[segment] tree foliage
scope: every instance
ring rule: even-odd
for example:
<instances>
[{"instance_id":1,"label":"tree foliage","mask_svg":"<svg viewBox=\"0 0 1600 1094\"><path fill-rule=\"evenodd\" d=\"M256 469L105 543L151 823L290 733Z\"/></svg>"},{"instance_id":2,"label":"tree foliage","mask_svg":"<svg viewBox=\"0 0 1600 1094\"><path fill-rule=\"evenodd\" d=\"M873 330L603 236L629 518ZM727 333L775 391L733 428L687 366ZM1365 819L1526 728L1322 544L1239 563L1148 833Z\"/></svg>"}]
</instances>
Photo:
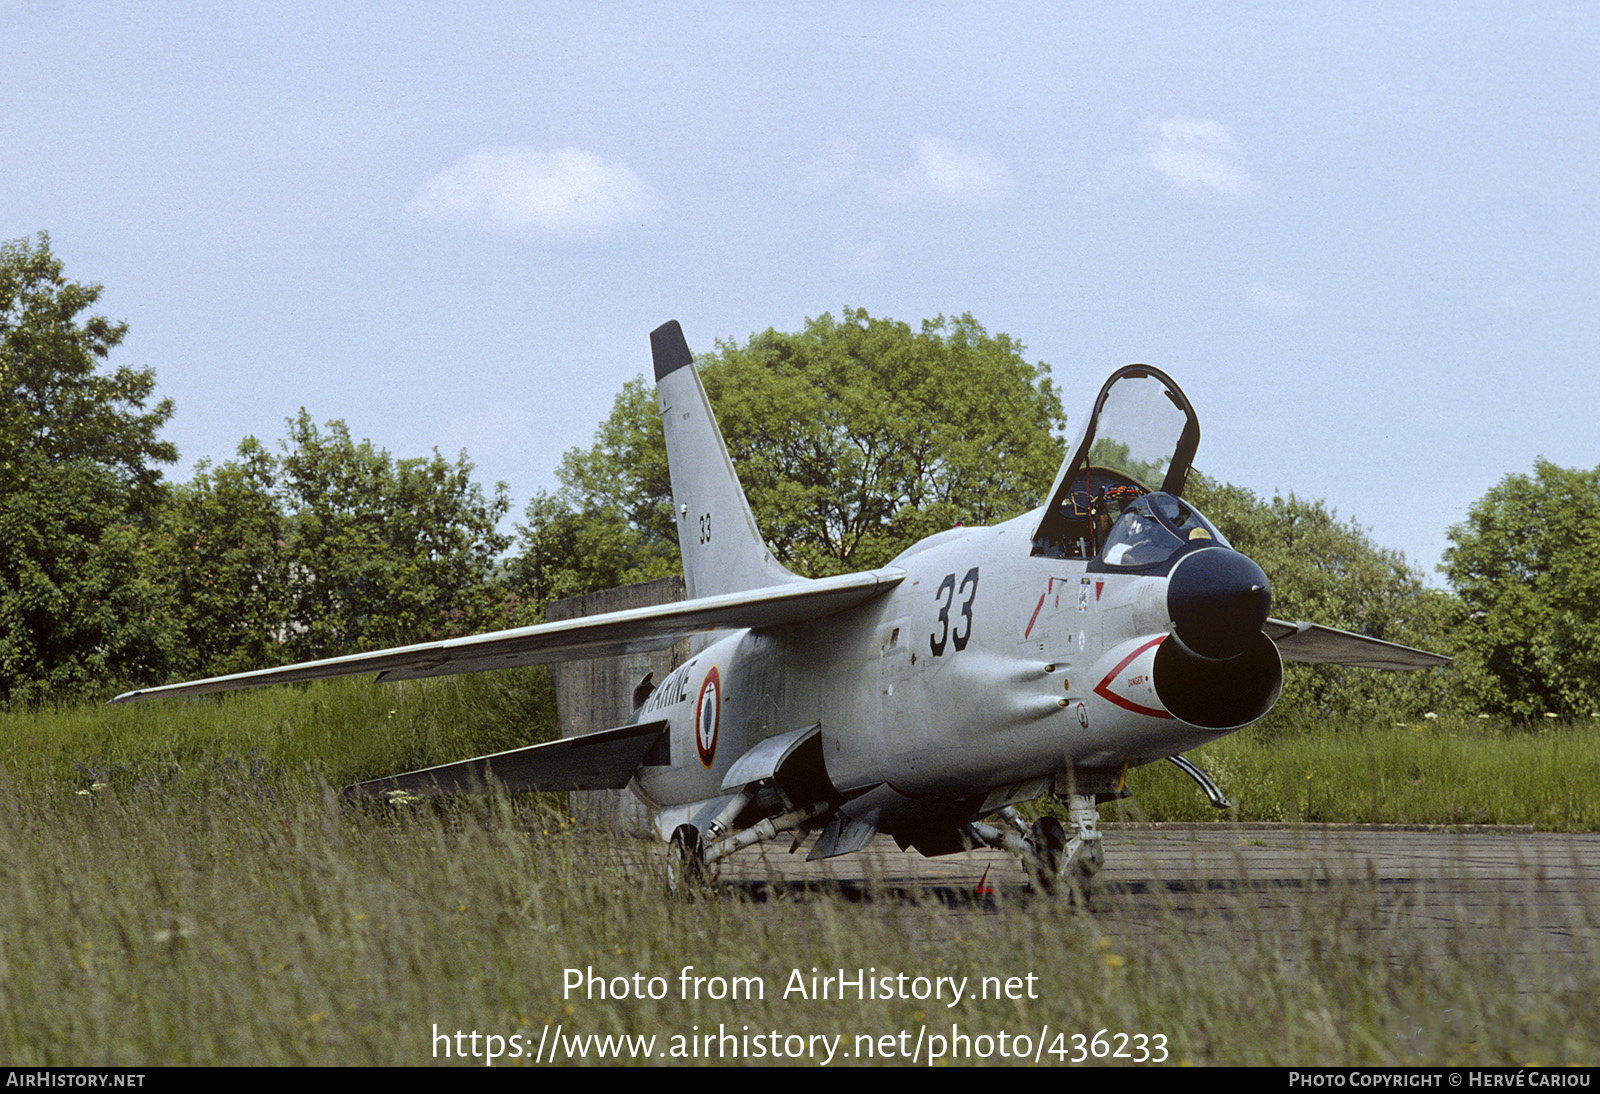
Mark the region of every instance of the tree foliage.
<instances>
[{"instance_id":1,"label":"tree foliage","mask_svg":"<svg viewBox=\"0 0 1600 1094\"><path fill-rule=\"evenodd\" d=\"M1600 478L1600 470L1572 470L1539 459L1532 475L1510 474L1470 508L1466 522L1452 527L1442 569L1462 600L1459 643L1480 660L1488 672L1479 696L1487 710L1526 718L1548 713L1585 717L1600 709Z\"/></svg>"},{"instance_id":2,"label":"tree foliage","mask_svg":"<svg viewBox=\"0 0 1600 1094\"><path fill-rule=\"evenodd\" d=\"M164 519L157 567L178 611L193 659L186 672L221 673L460 633L498 622L498 596L488 583L495 561L511 540L496 529L511 504L501 483L490 498L471 478L472 466L463 453L454 464L439 456L398 460L366 441L354 442L342 420L319 428L302 409L276 457L252 437L240 444L237 460L200 470L192 482L178 489Z\"/></svg>"},{"instance_id":3,"label":"tree foliage","mask_svg":"<svg viewBox=\"0 0 1600 1094\"><path fill-rule=\"evenodd\" d=\"M174 651L174 632L159 609L159 594L141 575L145 531L163 494L158 464L176 459L176 449L157 435L173 410L169 399L145 409L155 385L152 372L124 366L105 372L101 365L124 338L126 326L86 312L98 301L101 287L68 281L42 233L34 243L24 239L0 244L0 703L39 703L161 671Z\"/></svg>"},{"instance_id":4,"label":"tree foliage","mask_svg":"<svg viewBox=\"0 0 1600 1094\"><path fill-rule=\"evenodd\" d=\"M128 516L126 485L107 469L87 461L52 462L30 453L19 458L24 487L0 493L0 705L31 705L91 694L122 682L144 681L164 672L175 655L178 637L164 609L162 593L143 573L146 537Z\"/></svg>"},{"instance_id":5,"label":"tree foliage","mask_svg":"<svg viewBox=\"0 0 1600 1094\"><path fill-rule=\"evenodd\" d=\"M105 373L100 366L125 337L127 326L87 312L100 298L101 285L75 283L64 278L62 263L51 254L48 236L41 234L34 244L23 238L0 244L0 406L0 483L8 492L25 486L23 453L30 453L53 465L86 463L109 471L127 490L131 513L146 517L157 501L160 470L154 465L176 461L176 449L157 435L174 410L169 398L146 410L156 382L152 370L122 366Z\"/></svg>"},{"instance_id":6,"label":"tree foliage","mask_svg":"<svg viewBox=\"0 0 1600 1094\"><path fill-rule=\"evenodd\" d=\"M1022 345L1004 334L990 336L971 316L925 320L919 329L847 308L839 320L824 314L794 334L767 330L743 343L723 342L696 362L758 524L777 559L801 574L818 576L880 566L919 538L959 522L990 523L1037 505L1062 459L1059 432L1065 421L1046 366L1026 362ZM585 591L611 584L623 572L637 579L677 571L678 561L665 449L653 392L641 378L626 385L591 449L569 451L558 472L562 490L536 498L527 513L518 577L541 594Z\"/></svg>"},{"instance_id":7,"label":"tree foliage","mask_svg":"<svg viewBox=\"0 0 1600 1094\"><path fill-rule=\"evenodd\" d=\"M533 604L668 576L682 572L676 542L647 531L617 509L605 507L564 488L557 493L539 492L524 511L525 524L519 526L519 553L507 563L509 585Z\"/></svg>"},{"instance_id":8,"label":"tree foliage","mask_svg":"<svg viewBox=\"0 0 1600 1094\"><path fill-rule=\"evenodd\" d=\"M289 583L288 523L276 490L278 478L277 460L252 437L238 447L238 459L215 467L202 463L189 483L174 487L154 538L150 569L167 594L169 610L184 637L183 674L227 674L275 664L283 657L282 640L289 628L285 596Z\"/></svg>"},{"instance_id":9,"label":"tree foliage","mask_svg":"<svg viewBox=\"0 0 1600 1094\"><path fill-rule=\"evenodd\" d=\"M281 466L290 527L289 625L294 632L288 643L304 655L321 656L373 644L419 640L472 627L490 607L486 582L498 556L511 542L495 527L511 506L503 482L489 499L471 477L472 466L463 452L453 464L435 452L431 458L394 459L367 441L353 442L343 421L333 421L321 432L303 409L291 425Z\"/></svg>"},{"instance_id":10,"label":"tree foliage","mask_svg":"<svg viewBox=\"0 0 1600 1094\"><path fill-rule=\"evenodd\" d=\"M1399 552L1377 546L1359 524L1343 521L1321 501L1308 501L1293 494L1263 499L1248 490L1191 473L1184 495L1210 517L1236 549L1258 562L1272 583L1272 615L1291 621L1306 620L1388 641L1451 654L1449 624L1455 607L1449 594L1425 586L1421 572ZM1279 707L1287 715L1308 713L1333 717L1367 715L1376 710L1413 715L1450 706L1461 674L1468 669L1403 673L1286 663L1285 688Z\"/></svg>"}]
</instances>

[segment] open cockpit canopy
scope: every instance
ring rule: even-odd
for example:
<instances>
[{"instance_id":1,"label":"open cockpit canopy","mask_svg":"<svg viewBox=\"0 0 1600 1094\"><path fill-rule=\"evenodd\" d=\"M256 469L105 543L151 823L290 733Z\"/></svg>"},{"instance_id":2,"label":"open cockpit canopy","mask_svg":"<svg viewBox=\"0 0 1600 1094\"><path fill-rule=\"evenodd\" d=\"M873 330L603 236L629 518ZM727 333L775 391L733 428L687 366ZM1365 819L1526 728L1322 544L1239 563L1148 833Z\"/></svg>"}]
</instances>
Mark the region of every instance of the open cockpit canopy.
<instances>
[{"instance_id":1,"label":"open cockpit canopy","mask_svg":"<svg viewBox=\"0 0 1600 1094\"><path fill-rule=\"evenodd\" d=\"M1153 367L1135 364L1118 369L1102 387L1089 417L1082 423L1053 486L1051 497L1033 537L1034 556L1093 559L1106 544L1113 526L1126 507L1136 499L1154 492L1180 497L1199 439L1198 419L1184 393L1168 376Z\"/></svg>"}]
</instances>

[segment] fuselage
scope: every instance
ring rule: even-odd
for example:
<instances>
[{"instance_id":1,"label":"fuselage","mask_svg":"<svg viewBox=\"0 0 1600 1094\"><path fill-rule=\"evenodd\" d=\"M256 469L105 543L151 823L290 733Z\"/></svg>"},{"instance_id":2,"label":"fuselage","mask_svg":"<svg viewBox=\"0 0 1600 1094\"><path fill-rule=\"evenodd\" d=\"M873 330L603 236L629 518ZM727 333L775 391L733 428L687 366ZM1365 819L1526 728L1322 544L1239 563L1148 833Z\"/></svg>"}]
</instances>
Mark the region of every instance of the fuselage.
<instances>
[{"instance_id":1,"label":"fuselage","mask_svg":"<svg viewBox=\"0 0 1600 1094\"><path fill-rule=\"evenodd\" d=\"M1169 635L1168 575L1093 571L1087 560L1042 557L1031 550L1038 510L992 527L954 528L922 541L890 563L907 574L893 590L859 607L808 623L735 632L706 647L672 674L642 706L638 720L668 719L673 765L642 769L635 786L657 807L685 806L727 794L722 779L735 759L766 737L819 725L824 765L847 815L889 831L937 817L967 819L1037 795L1062 773L1142 764L1184 751L1259 717L1264 708L1236 724L1201 726L1174 715L1157 689L1155 661Z\"/></svg>"}]
</instances>

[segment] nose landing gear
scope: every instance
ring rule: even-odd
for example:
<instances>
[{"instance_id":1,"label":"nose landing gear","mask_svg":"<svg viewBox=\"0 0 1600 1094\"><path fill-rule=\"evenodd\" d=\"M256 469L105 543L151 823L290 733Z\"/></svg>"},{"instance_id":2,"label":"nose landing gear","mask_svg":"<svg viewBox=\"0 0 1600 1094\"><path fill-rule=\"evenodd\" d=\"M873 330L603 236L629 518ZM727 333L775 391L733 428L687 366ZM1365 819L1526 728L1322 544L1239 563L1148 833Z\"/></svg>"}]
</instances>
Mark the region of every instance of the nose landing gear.
<instances>
[{"instance_id":1,"label":"nose landing gear","mask_svg":"<svg viewBox=\"0 0 1600 1094\"><path fill-rule=\"evenodd\" d=\"M1069 822L1071 831L1054 817L1043 817L1033 824L1029 836L1030 855L1024 860L1036 887L1047 892L1063 892L1074 898L1087 898L1091 879L1104 863L1103 841L1098 826L1098 812L1093 795L1075 794L1069 798Z\"/></svg>"},{"instance_id":2,"label":"nose landing gear","mask_svg":"<svg viewBox=\"0 0 1600 1094\"><path fill-rule=\"evenodd\" d=\"M998 815L1015 830L1013 832L978 821L968 826L974 842L1018 854L1036 891L1063 894L1074 900L1087 899L1091 879L1103 865L1104 855L1095 797L1091 794L1072 794L1065 798L1068 805L1068 825L1053 817L1043 817L1030 826L1011 808L1002 809Z\"/></svg>"}]
</instances>

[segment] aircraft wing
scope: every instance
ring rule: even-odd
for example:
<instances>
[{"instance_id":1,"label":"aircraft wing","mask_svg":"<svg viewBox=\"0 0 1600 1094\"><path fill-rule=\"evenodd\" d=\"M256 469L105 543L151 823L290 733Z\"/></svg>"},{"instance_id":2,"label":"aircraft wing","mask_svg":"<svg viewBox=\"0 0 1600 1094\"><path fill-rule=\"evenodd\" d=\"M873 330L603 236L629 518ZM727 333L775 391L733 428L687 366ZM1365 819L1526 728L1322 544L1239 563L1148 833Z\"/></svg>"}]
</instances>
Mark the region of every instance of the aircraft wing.
<instances>
[{"instance_id":1,"label":"aircraft wing","mask_svg":"<svg viewBox=\"0 0 1600 1094\"><path fill-rule=\"evenodd\" d=\"M774 626L810 621L859 605L891 589L905 578L905 570L888 568L627 610L478 635L356 654L127 692L112 699L113 703L210 693L374 672L382 682L605 656L663 648L689 634L719 629Z\"/></svg>"},{"instance_id":2,"label":"aircraft wing","mask_svg":"<svg viewBox=\"0 0 1600 1094\"><path fill-rule=\"evenodd\" d=\"M641 763L667 730L668 722L660 720L580 735L347 786L343 792L347 797L374 797L394 793L447 793L482 792L493 778L510 791L543 791L621 789L626 786Z\"/></svg>"},{"instance_id":3,"label":"aircraft wing","mask_svg":"<svg viewBox=\"0 0 1600 1094\"><path fill-rule=\"evenodd\" d=\"M1274 642L1283 658L1296 661L1402 671L1442 666L1451 662L1452 658L1358 634L1303 621L1295 623L1269 618L1262 629Z\"/></svg>"}]
</instances>

